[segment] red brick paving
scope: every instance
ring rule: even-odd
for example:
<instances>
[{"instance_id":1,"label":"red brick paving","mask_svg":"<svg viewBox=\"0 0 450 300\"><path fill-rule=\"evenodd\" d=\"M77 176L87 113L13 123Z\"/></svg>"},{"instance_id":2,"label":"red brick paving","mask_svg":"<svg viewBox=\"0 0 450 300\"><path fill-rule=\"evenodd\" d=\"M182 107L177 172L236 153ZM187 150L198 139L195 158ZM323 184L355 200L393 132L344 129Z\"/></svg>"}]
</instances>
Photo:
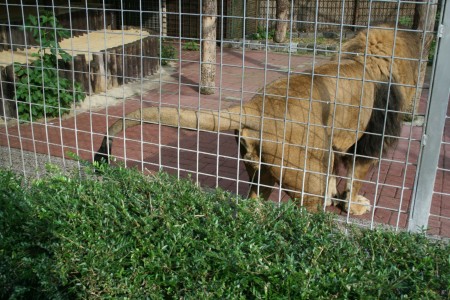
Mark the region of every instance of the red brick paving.
<instances>
[{"instance_id":1,"label":"red brick paving","mask_svg":"<svg viewBox=\"0 0 450 300\"><path fill-rule=\"evenodd\" d=\"M121 134L114 142L113 155L120 160L125 160L128 167L135 166L155 171L162 167L168 172L185 177L189 174L204 186L216 186L245 196L248 191L248 178L242 163L237 160L238 150L234 136L230 133L219 133L195 132L147 124L140 127L131 128L125 132L126 141ZM217 61L222 63L222 67L217 68L216 86L222 88L214 95L206 96L198 94L199 70L199 58L197 52L184 52L174 74L172 83L162 82L161 88L127 99L125 107L126 113L139 107L141 102L144 107L157 104L168 105L179 105L212 109L225 108L236 103L235 99L249 100L264 84L286 74L288 63L291 67L291 72L299 72L311 66L311 57L292 55L289 62L287 54L267 53L260 51L246 51L244 59L241 51L233 50L225 50L218 56ZM83 159L91 160L94 151L99 147L107 126L123 114L123 105L107 108L108 118L105 109L90 113L86 112L65 120L55 119L45 125L37 123L12 126L0 129L0 145L26 150L60 157L67 156L68 151L76 153ZM358 218L405 228L407 225L410 203L422 133L422 127L404 125L402 129L402 140L384 157L379 166L371 171L361 193L371 200L375 207L374 211ZM442 151L435 187L435 191L448 194L436 194L433 198L429 228L430 233L450 237L450 171L450 145L444 144ZM443 140L450 143L450 121L448 121ZM419 113L424 113L426 94L426 89L419 107ZM270 198L277 201L279 193L276 188ZM333 207L328 209L342 215L347 215ZM319 56L318 63L327 59ZM282 202L288 198L282 194Z\"/></svg>"}]
</instances>

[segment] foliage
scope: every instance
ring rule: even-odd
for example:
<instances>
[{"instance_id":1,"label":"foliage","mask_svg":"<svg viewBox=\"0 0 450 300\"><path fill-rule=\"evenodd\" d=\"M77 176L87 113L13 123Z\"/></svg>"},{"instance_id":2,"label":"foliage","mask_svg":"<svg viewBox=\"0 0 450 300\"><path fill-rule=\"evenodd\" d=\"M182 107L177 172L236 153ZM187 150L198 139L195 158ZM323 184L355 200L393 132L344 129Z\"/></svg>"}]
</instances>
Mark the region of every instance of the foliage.
<instances>
[{"instance_id":1,"label":"foliage","mask_svg":"<svg viewBox=\"0 0 450 300\"><path fill-rule=\"evenodd\" d=\"M401 16L398 21L399 24L405 27L410 28L412 27L413 23L413 18L409 16Z\"/></svg>"},{"instance_id":2,"label":"foliage","mask_svg":"<svg viewBox=\"0 0 450 300\"><path fill-rule=\"evenodd\" d=\"M190 299L243 299L248 298L291 299L395 299L401 297L411 299L438 299L448 297L450 282L450 245L430 242L422 235L350 228L346 234L329 214L310 214L290 203L281 206L256 200L242 200L220 190L206 193L186 180L177 180L163 173L147 178L135 170L97 166L97 175L88 167L83 174L63 175L57 170L27 186L13 174L0 168L0 291L0 298L67 299L77 298Z\"/></svg>"},{"instance_id":3,"label":"foliage","mask_svg":"<svg viewBox=\"0 0 450 300\"><path fill-rule=\"evenodd\" d=\"M433 39L431 42L428 58L428 65L432 65L434 61L435 57L436 48L437 44L437 39L435 35ZM439 24L441 24L441 4L439 1L435 18L434 27L434 32L437 32L439 27Z\"/></svg>"},{"instance_id":4,"label":"foliage","mask_svg":"<svg viewBox=\"0 0 450 300\"><path fill-rule=\"evenodd\" d=\"M188 51L199 51L200 47L199 49L199 44L194 41L189 41L185 43L184 44L182 49Z\"/></svg>"},{"instance_id":5,"label":"foliage","mask_svg":"<svg viewBox=\"0 0 450 300\"><path fill-rule=\"evenodd\" d=\"M432 65L435 57L436 47L436 38L435 36L431 42L428 57L428 64L431 65Z\"/></svg>"},{"instance_id":6,"label":"foliage","mask_svg":"<svg viewBox=\"0 0 450 300\"><path fill-rule=\"evenodd\" d=\"M250 35L249 39L260 40L272 40L274 36L275 32L275 29L269 30L264 27L260 26L257 27L257 32Z\"/></svg>"},{"instance_id":7,"label":"foliage","mask_svg":"<svg viewBox=\"0 0 450 300\"><path fill-rule=\"evenodd\" d=\"M36 59L27 65L22 65L18 63L14 63L14 70L17 77L15 98L17 101L17 107L20 121L28 121L44 117L56 117L68 111L71 105L84 100L85 96L80 84L74 83L72 87L72 82L65 78L59 76L58 71L61 67L61 62L66 63L71 61L72 57L60 47L58 40L64 38L70 37L69 31L62 28L54 15L50 12L41 12L39 18L33 15L29 15L24 28L31 33L34 39L39 43L40 47L37 53L31 54ZM58 62L59 56L62 61Z\"/></svg>"},{"instance_id":8,"label":"foliage","mask_svg":"<svg viewBox=\"0 0 450 300\"><path fill-rule=\"evenodd\" d=\"M169 44L162 44L161 49L161 56L160 54L161 60L161 64L163 65L167 65L169 61L175 59L176 57L176 51L175 47Z\"/></svg>"}]
</instances>

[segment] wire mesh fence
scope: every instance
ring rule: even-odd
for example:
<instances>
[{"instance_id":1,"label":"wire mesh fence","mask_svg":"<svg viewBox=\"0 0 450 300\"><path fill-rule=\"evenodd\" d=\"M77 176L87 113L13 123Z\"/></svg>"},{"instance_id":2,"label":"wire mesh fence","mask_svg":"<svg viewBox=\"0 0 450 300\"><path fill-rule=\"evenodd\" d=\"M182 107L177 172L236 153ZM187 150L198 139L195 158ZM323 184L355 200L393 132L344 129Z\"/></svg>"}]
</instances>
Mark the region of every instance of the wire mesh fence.
<instances>
[{"instance_id":1,"label":"wire mesh fence","mask_svg":"<svg viewBox=\"0 0 450 300\"><path fill-rule=\"evenodd\" d=\"M440 228L439 234L446 236L448 236L450 215L449 209L450 197L450 191L448 185L450 173L450 168L448 160L448 156L450 144L449 136L450 124L450 115L447 110L445 125L445 131L442 137L442 141L440 155L444 158L439 160L433 197L430 215L429 227Z\"/></svg>"},{"instance_id":2,"label":"wire mesh fence","mask_svg":"<svg viewBox=\"0 0 450 300\"><path fill-rule=\"evenodd\" d=\"M413 24L416 2L411 2L403 1L399 3L395 1L363 1L359 0L349 1L302 1L298 0L292 2L292 18L295 22L293 26L293 30L303 32L309 32L314 31L316 20L319 24L320 30L327 31L337 31L341 24L345 24L345 30L355 30L361 26L367 26L369 18L373 23L396 23L398 14L398 22L405 27L411 27ZM262 16L268 15L271 20L269 23L270 28L274 27L276 20L276 1L261 1L259 4L259 15ZM264 21L260 21L260 26L265 26Z\"/></svg>"},{"instance_id":3,"label":"wire mesh fence","mask_svg":"<svg viewBox=\"0 0 450 300\"><path fill-rule=\"evenodd\" d=\"M67 153L72 152L84 160L113 157L117 161L149 173L162 169L180 177L191 176L192 180L206 187L219 187L244 196L261 196L277 203L292 199L312 209L326 210L339 214L342 221L372 228L384 223L398 229L418 230L419 223L429 229L428 234L450 237L450 201L446 183L449 172L448 114L439 118L429 114L435 109L447 111L449 82L446 76L432 76L449 61L448 34L438 34L436 57L443 63L427 67L430 42L435 35L435 28L448 28L445 6L434 2L409 1L289 1L283 42L272 42L276 33L276 1L142 1L138 3L90 1L22 1L0 2L0 75L2 124L0 129L1 165L15 168L27 176L41 176L44 162L61 164L64 168L79 167ZM430 147L430 134L435 128L439 135L437 147ZM433 189L427 193L421 176L432 180ZM123 130L121 120L125 117L133 120L124 125L136 125ZM429 206L417 207L426 196L430 198ZM427 159L427 150L436 157L436 165ZM212 93L207 95L200 93L205 86ZM205 11L207 5L216 6L213 12ZM430 167L432 175L422 170L424 165ZM216 70L214 77L208 75L211 68Z\"/></svg>"}]
</instances>

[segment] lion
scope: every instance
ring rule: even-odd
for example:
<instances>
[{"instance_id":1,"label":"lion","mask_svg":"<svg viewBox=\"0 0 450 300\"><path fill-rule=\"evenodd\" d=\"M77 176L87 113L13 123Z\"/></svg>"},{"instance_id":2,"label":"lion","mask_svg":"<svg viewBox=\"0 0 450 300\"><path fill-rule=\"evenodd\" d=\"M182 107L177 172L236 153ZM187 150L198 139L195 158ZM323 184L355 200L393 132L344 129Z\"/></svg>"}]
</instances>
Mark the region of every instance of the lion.
<instances>
[{"instance_id":1,"label":"lion","mask_svg":"<svg viewBox=\"0 0 450 300\"><path fill-rule=\"evenodd\" d=\"M400 133L403 107L413 97L417 83L420 52L420 37L415 33L377 27L365 29L343 44L339 56L313 69L313 75L298 74L279 79L269 84L249 101L220 111L199 110L168 107L148 107L131 112L110 126L99 149L94 157L95 161L109 161L114 136L125 129L143 123L155 123L192 130L219 131L235 131L243 160L251 182L249 196L268 199L276 183L293 199L301 199L300 204L310 211L316 211L325 205L341 204L342 208L352 214L361 215L371 210L369 199L358 194L365 176L385 151L391 147ZM347 185L339 201L335 174L339 162L347 169Z\"/></svg>"}]
</instances>

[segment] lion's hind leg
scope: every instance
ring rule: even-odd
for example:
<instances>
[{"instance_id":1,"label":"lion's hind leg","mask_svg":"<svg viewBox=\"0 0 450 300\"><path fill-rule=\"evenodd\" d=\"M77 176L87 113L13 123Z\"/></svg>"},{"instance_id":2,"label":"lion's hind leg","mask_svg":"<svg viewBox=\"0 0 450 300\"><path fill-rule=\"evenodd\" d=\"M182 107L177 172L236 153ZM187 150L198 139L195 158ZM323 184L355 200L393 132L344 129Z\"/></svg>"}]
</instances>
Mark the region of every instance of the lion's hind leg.
<instances>
[{"instance_id":1,"label":"lion's hind leg","mask_svg":"<svg viewBox=\"0 0 450 300\"><path fill-rule=\"evenodd\" d=\"M341 159L340 155L335 154L337 153L332 152L333 158L333 168L331 174L328 175L327 197L326 198L326 206L335 205L336 202L339 198L339 193L337 187L337 180L339 165L341 161Z\"/></svg>"},{"instance_id":2,"label":"lion's hind leg","mask_svg":"<svg viewBox=\"0 0 450 300\"><path fill-rule=\"evenodd\" d=\"M337 187L337 183L336 176L332 174L329 175L327 194L326 201L326 206L330 206L333 202L333 199L337 199L338 195Z\"/></svg>"},{"instance_id":3,"label":"lion's hind leg","mask_svg":"<svg viewBox=\"0 0 450 300\"><path fill-rule=\"evenodd\" d=\"M255 198L260 197L266 200L270 197L276 182L274 178L268 169L268 167L263 165L259 157L259 147L256 138L248 138L251 134L249 130L243 129L240 133L240 142L238 133L240 132L236 131L236 139L239 144L240 152L242 158L249 177L250 185L248 196L248 198Z\"/></svg>"}]
</instances>

